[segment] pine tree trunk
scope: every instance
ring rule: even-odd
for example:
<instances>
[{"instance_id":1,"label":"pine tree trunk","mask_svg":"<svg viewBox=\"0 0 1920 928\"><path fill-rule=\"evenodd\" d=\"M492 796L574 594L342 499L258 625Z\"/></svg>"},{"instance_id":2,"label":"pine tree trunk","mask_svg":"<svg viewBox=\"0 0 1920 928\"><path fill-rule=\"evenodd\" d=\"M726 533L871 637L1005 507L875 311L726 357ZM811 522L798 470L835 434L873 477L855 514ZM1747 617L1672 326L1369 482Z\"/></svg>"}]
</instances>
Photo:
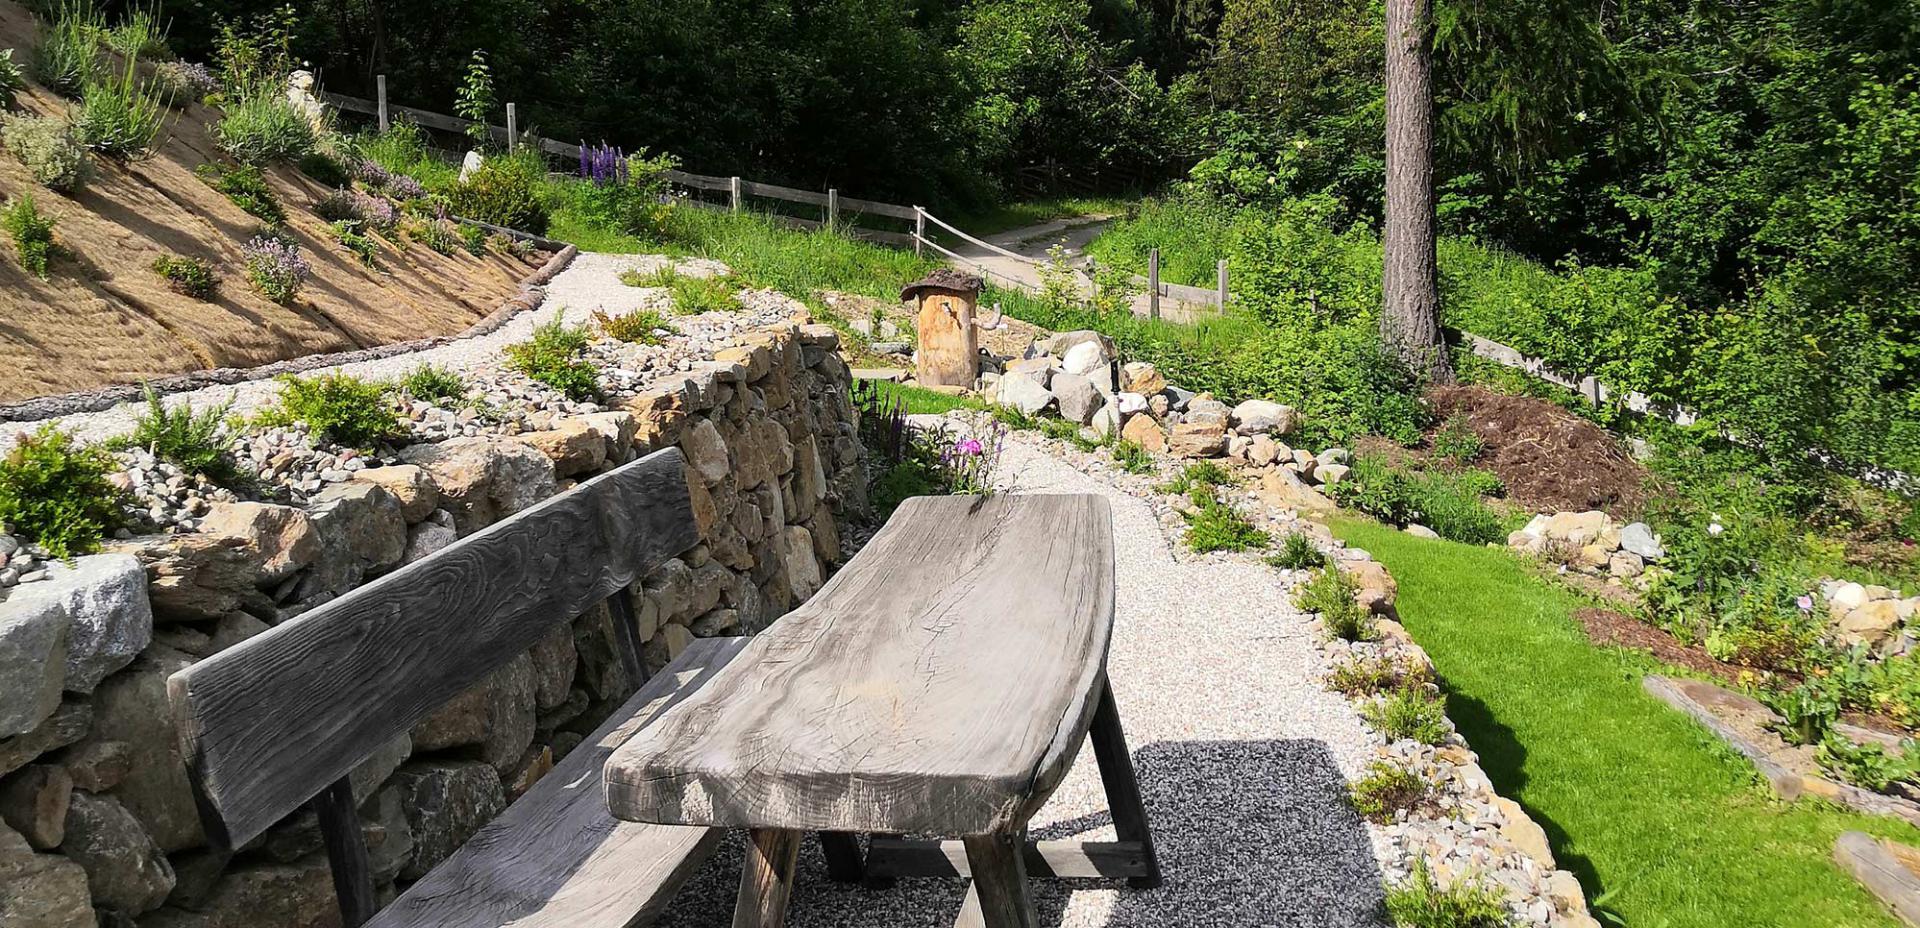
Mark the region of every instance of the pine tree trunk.
<instances>
[{"instance_id":1,"label":"pine tree trunk","mask_svg":"<svg viewBox=\"0 0 1920 928\"><path fill-rule=\"evenodd\" d=\"M1433 382L1451 382L1453 375L1440 330L1435 233L1435 202L1432 161L1434 120L1431 81L1432 0L1386 0L1385 90L1386 94L1386 162L1383 249L1383 309L1380 324L1384 348L1417 374Z\"/></svg>"}]
</instances>

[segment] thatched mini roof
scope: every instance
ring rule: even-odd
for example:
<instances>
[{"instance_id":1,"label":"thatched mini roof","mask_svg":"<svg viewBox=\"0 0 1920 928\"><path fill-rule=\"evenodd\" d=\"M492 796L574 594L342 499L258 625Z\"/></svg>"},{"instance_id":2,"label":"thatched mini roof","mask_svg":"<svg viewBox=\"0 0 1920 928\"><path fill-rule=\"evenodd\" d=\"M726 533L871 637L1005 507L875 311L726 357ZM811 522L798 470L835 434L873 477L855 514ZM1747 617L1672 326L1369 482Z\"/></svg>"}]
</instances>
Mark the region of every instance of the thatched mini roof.
<instances>
[{"instance_id":1,"label":"thatched mini roof","mask_svg":"<svg viewBox=\"0 0 1920 928\"><path fill-rule=\"evenodd\" d=\"M950 269L942 268L932 272L920 280L905 286L901 292L901 301L913 300L921 290L938 290L955 291L976 296L982 288L983 282L979 276Z\"/></svg>"}]
</instances>

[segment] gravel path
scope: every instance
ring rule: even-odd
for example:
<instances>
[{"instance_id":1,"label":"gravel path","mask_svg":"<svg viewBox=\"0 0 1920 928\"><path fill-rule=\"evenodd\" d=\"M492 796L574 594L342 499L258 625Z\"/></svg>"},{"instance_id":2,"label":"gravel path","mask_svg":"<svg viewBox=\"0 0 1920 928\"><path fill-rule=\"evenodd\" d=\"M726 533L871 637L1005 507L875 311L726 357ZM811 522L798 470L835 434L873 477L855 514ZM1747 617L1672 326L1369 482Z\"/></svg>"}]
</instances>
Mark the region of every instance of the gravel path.
<instances>
[{"instance_id":1,"label":"gravel path","mask_svg":"<svg viewBox=\"0 0 1920 928\"><path fill-rule=\"evenodd\" d=\"M1166 875L1163 888L1135 892L1122 884L1035 882L1041 926L1133 927L1376 926L1382 882L1365 826L1344 802L1344 781L1364 768L1374 743L1343 700L1316 685L1320 661L1306 620L1292 610L1272 570L1251 562L1212 557L1175 560L1148 505L1017 439L1010 439L999 469L1017 492L1083 492L1104 494L1114 502L1118 623L1108 666ZM914 879L883 891L831 883L816 844L810 838L803 851L789 925L889 928L951 925L964 889L962 881ZM1069 778L1031 825L1035 838L1112 839L1112 830L1091 750L1083 750ZM738 836L689 886L659 925L679 927L728 924L740 869Z\"/></svg>"},{"instance_id":2,"label":"gravel path","mask_svg":"<svg viewBox=\"0 0 1920 928\"><path fill-rule=\"evenodd\" d=\"M504 345L525 340L533 329L562 312L569 324L585 323L596 308L614 315L639 308L664 306L664 291L657 288L635 288L619 283L619 273L629 268L653 271L671 260L658 256L582 253L548 284L546 301L536 309L522 313L491 333L412 353L312 370L302 376L339 372L371 379L400 377L423 362L462 371L495 361ZM182 392L165 398L169 406L191 401L198 409L232 401L235 414L247 414L271 403L279 389L272 379ZM53 420L80 438L94 442L129 431L142 404L131 403L92 413L77 414ZM721 266L701 258L672 262L684 273L703 274ZM0 451L12 445L14 436L38 423L10 423L0 430ZM694 323L676 321L690 331Z\"/></svg>"}]
</instances>

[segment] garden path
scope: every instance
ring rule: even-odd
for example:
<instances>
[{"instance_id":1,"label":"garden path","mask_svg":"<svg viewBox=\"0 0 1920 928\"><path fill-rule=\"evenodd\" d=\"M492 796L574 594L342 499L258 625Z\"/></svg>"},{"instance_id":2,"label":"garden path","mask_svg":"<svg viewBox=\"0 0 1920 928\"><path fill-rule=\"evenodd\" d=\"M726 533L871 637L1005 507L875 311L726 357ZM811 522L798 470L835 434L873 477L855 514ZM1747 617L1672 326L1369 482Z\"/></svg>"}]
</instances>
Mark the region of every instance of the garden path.
<instances>
[{"instance_id":1,"label":"garden path","mask_svg":"<svg viewBox=\"0 0 1920 928\"><path fill-rule=\"evenodd\" d=\"M1042 263L1050 258L1049 250L1058 245L1066 262L1075 269L1084 269L1087 259L1085 247L1112 223L1112 215L1088 214L985 235L984 241ZM1036 266L966 242L960 242L954 250L969 262L983 267L997 280L1013 280L1031 289L1039 289L1044 283ZM1162 317L1174 322L1192 322L1205 313L1204 309L1163 298L1160 307ZM1150 315L1151 309L1146 293L1134 295L1131 305L1134 315L1144 318Z\"/></svg>"},{"instance_id":2,"label":"garden path","mask_svg":"<svg viewBox=\"0 0 1920 928\"><path fill-rule=\"evenodd\" d=\"M1382 880L1365 826L1346 804L1345 785L1370 759L1372 739L1342 699L1316 684L1322 668L1309 620L1292 608L1274 570L1247 560L1175 554L1148 503L1077 469L1018 435L1009 437L997 474L1008 492L1099 493L1113 500L1118 619L1108 668L1138 772L1166 880L1162 888L1138 892L1121 884L1036 882L1041 926L1122 927L1376 926ZM789 925L847 928L951 925L965 886L959 880L911 879L884 890L831 883L817 846L810 838L803 852ZM1112 830L1091 750L1083 750L1072 773L1031 826L1036 838L1112 840ZM726 924L737 885L742 850L736 841L691 882L658 926L665 928Z\"/></svg>"}]
</instances>

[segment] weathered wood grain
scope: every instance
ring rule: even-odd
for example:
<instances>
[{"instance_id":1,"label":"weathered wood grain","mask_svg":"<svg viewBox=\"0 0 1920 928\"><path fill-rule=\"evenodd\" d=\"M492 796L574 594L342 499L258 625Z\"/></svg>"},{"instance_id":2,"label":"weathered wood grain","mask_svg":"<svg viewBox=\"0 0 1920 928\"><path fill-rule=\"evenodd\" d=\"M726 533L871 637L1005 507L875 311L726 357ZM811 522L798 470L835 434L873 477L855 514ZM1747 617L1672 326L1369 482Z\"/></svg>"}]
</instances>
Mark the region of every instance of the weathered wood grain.
<instances>
[{"instance_id":1,"label":"weathered wood grain","mask_svg":"<svg viewBox=\"0 0 1920 928\"><path fill-rule=\"evenodd\" d=\"M797 858L802 838L802 832L783 829L753 829L748 843L732 925L736 928L783 928L791 894Z\"/></svg>"},{"instance_id":2,"label":"weathered wood grain","mask_svg":"<svg viewBox=\"0 0 1920 928\"><path fill-rule=\"evenodd\" d=\"M1030 876L1063 879L1113 879L1146 877L1153 872L1146 849L1141 842L1086 842L1071 840L1027 841L1023 862ZM870 878L891 879L906 877L963 877L971 874L962 841L876 837L871 843L865 869Z\"/></svg>"},{"instance_id":3,"label":"weathered wood grain","mask_svg":"<svg viewBox=\"0 0 1920 928\"><path fill-rule=\"evenodd\" d=\"M1017 832L966 837L964 843L973 881L955 925L966 928L1037 928L1037 916L1031 899L1024 861L1024 835Z\"/></svg>"},{"instance_id":4,"label":"weathered wood grain","mask_svg":"<svg viewBox=\"0 0 1920 928\"><path fill-rule=\"evenodd\" d=\"M622 928L637 919L653 918L670 900L679 886L717 846L723 832L706 828L623 823L611 818L604 805L599 779L606 758L615 747L658 718L666 708L696 692L741 651L745 638L697 640L523 796L376 917L368 928L490 928L510 924L518 928Z\"/></svg>"},{"instance_id":5,"label":"weathered wood grain","mask_svg":"<svg viewBox=\"0 0 1920 928\"><path fill-rule=\"evenodd\" d=\"M679 450L667 449L584 483L306 614L177 673L168 683L208 836L219 846L238 847L345 774L368 754L539 640L544 634L698 541Z\"/></svg>"},{"instance_id":6,"label":"weathered wood grain","mask_svg":"<svg viewBox=\"0 0 1920 928\"><path fill-rule=\"evenodd\" d=\"M1098 706L1093 718L1089 736L1095 751L1098 767L1118 838L1139 848L1146 865L1145 873L1129 874L1129 885L1137 890L1160 886L1161 878L1150 829L1116 702L1110 684L1103 681Z\"/></svg>"},{"instance_id":7,"label":"weathered wood grain","mask_svg":"<svg viewBox=\"0 0 1920 928\"><path fill-rule=\"evenodd\" d=\"M1835 842L1834 859L1888 906L1908 925L1920 925L1920 878L1878 839L1864 832L1848 831L1841 834Z\"/></svg>"},{"instance_id":8,"label":"weathered wood grain","mask_svg":"<svg viewBox=\"0 0 1920 928\"><path fill-rule=\"evenodd\" d=\"M855 832L921 832L944 835L984 834L1020 826L1051 793L1078 751L1097 702L1112 625L1114 590L1110 508L1104 498L1081 495L911 498L862 551L807 603L755 638L725 674L613 754L605 782L613 814L634 821Z\"/></svg>"}]
</instances>

